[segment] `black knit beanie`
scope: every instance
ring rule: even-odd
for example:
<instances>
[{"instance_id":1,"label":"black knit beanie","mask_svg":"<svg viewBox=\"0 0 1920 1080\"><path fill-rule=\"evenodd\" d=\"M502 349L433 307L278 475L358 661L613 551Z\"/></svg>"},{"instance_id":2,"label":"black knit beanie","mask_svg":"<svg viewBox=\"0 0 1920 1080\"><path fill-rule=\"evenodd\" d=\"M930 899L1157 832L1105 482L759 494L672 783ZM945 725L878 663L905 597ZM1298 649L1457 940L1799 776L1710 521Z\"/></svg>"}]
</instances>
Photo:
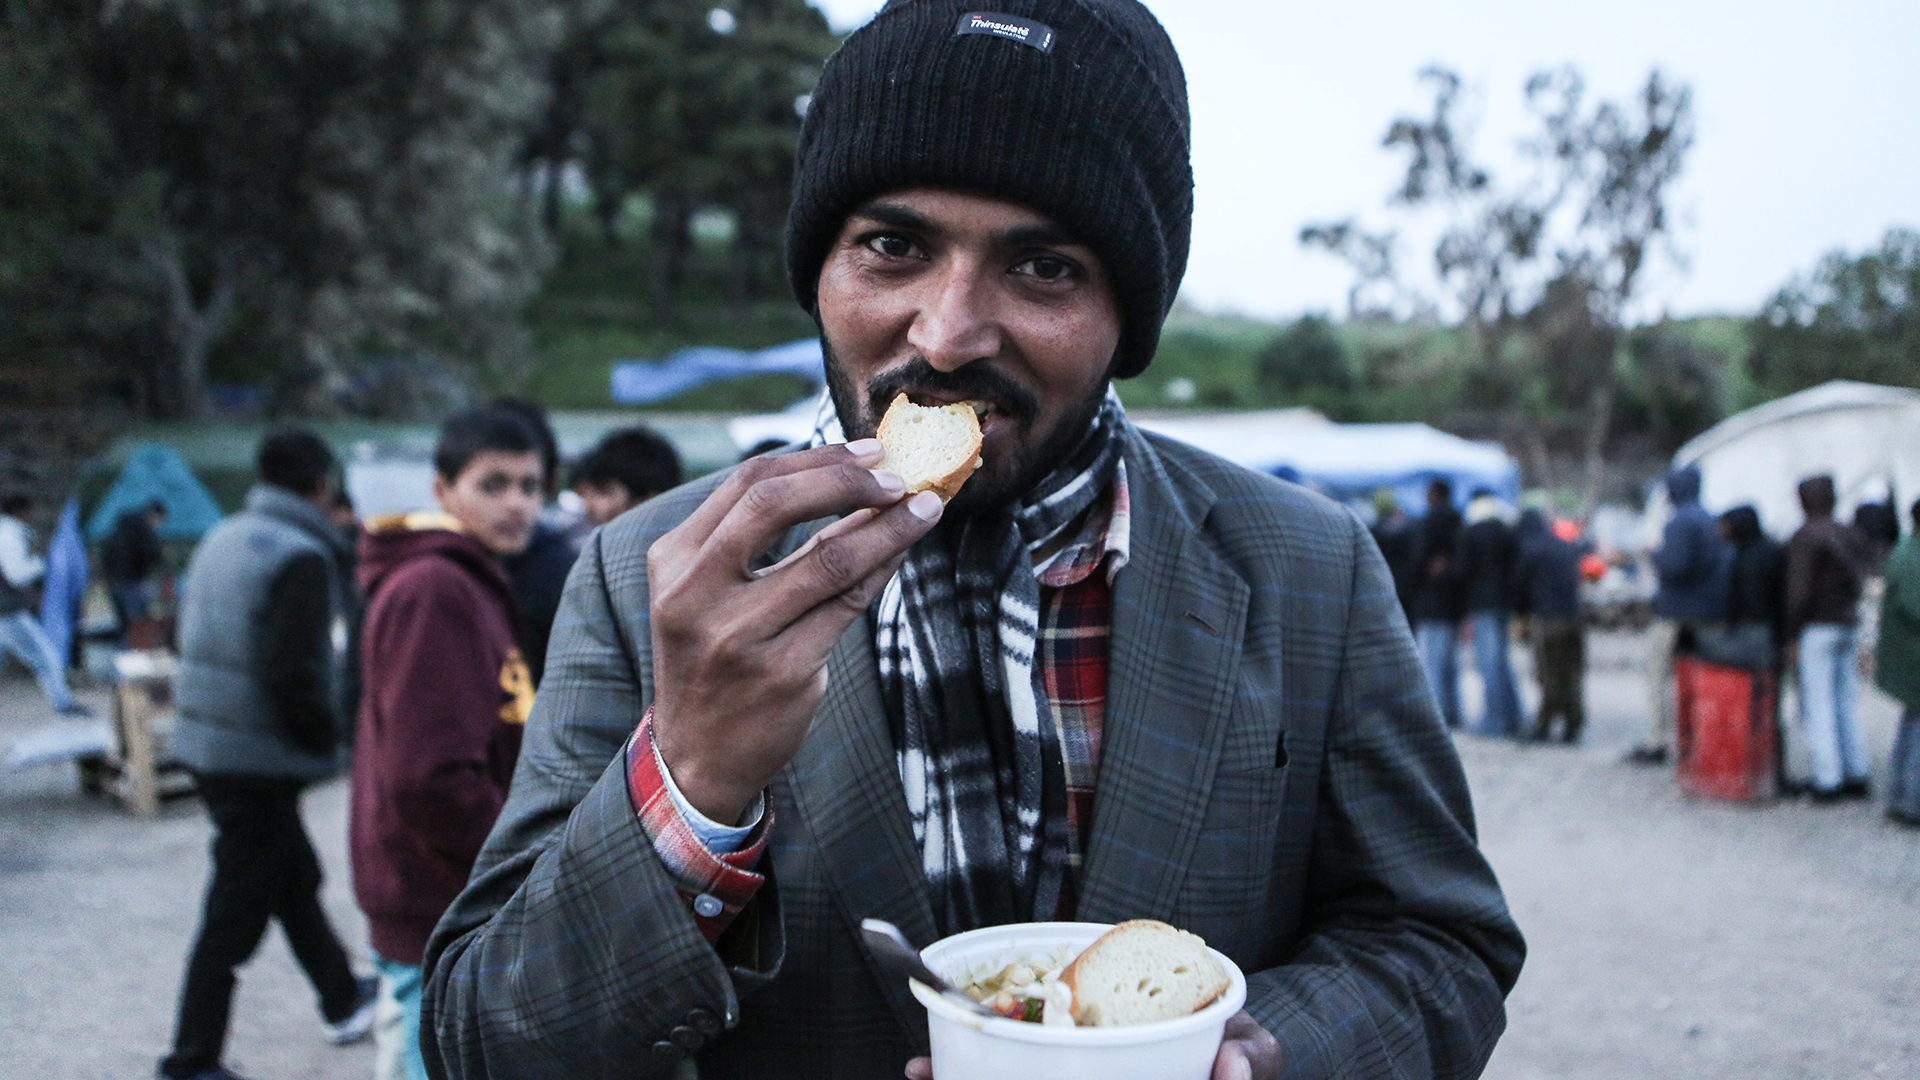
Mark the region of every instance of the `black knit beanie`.
<instances>
[{"instance_id":1,"label":"black knit beanie","mask_svg":"<svg viewBox=\"0 0 1920 1080\"><path fill-rule=\"evenodd\" d=\"M1135 0L988 0L991 10L965 7L953 0L892 0L827 61L801 131L787 235L788 270L796 298L814 314L819 272L847 216L865 202L889 191L921 186L959 189L1019 203L1040 211L1098 254L1112 277L1122 325L1116 376L1136 376L1150 361L1187 264L1192 208L1189 119L1184 74L1171 42L1155 18Z\"/></svg>"}]
</instances>

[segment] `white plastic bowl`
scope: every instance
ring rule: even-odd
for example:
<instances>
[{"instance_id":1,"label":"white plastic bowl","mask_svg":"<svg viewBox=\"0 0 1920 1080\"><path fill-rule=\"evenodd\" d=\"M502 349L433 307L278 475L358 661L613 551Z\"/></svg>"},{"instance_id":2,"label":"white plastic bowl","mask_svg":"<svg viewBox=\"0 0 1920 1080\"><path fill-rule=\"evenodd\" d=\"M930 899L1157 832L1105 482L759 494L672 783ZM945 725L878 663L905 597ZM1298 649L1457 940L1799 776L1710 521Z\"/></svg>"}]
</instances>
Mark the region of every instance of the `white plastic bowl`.
<instances>
[{"instance_id":1,"label":"white plastic bowl","mask_svg":"<svg viewBox=\"0 0 1920 1080\"><path fill-rule=\"evenodd\" d=\"M1229 986L1220 999L1189 1016L1155 1023L1120 1027L1064 1028L974 1014L914 981L909 986L927 1010L935 1080L1022 1080L1029 1077L1096 1077L1100 1080L1207 1080L1223 1037L1225 1022L1242 1008L1247 991L1243 973L1227 956L1210 949L1229 974ZM1059 951L1069 959L1111 927L1107 924L1049 922L1016 924L978 929L940 940L922 952L928 967L958 986L976 972L988 973L1014 961L1039 961L1042 967Z\"/></svg>"}]
</instances>

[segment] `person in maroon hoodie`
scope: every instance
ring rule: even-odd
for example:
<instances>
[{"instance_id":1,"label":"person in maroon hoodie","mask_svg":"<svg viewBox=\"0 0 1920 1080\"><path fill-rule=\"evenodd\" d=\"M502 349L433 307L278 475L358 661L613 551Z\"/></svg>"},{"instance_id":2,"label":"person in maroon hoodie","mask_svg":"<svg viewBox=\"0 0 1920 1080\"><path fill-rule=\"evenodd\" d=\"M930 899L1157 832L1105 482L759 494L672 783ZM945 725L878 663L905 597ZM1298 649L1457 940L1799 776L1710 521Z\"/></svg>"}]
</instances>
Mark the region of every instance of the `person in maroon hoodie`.
<instances>
[{"instance_id":1,"label":"person in maroon hoodie","mask_svg":"<svg viewBox=\"0 0 1920 1080\"><path fill-rule=\"evenodd\" d=\"M380 1062L375 1075L426 1078L418 1043L420 966L428 935L461 888L505 799L534 693L525 659L515 645L513 591L501 561L526 547L542 502L542 461L537 437L511 412L490 406L457 414L443 424L434 455L434 493L441 510L373 519L360 538L358 576L368 601L361 641L363 687L353 768L350 840L356 897L367 921L385 1006L376 1034Z\"/></svg>"}]
</instances>

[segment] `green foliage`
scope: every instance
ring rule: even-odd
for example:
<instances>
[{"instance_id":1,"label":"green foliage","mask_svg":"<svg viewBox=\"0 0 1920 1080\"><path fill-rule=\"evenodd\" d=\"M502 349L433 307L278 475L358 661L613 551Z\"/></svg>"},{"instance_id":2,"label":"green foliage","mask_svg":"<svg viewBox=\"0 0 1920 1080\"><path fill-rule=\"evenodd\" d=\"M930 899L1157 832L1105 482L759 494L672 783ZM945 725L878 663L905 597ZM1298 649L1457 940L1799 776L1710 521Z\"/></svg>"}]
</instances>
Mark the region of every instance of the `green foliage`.
<instances>
[{"instance_id":1,"label":"green foliage","mask_svg":"<svg viewBox=\"0 0 1920 1080\"><path fill-rule=\"evenodd\" d=\"M1877 249L1855 257L1838 250L1826 255L1809 277L1795 279L1776 293L1749 326L1754 344L1750 370L1757 385L1770 397L1792 392L1832 379L1848 379L1891 385L1920 387L1920 231L1897 227L1886 233Z\"/></svg>"},{"instance_id":2,"label":"green foliage","mask_svg":"<svg viewBox=\"0 0 1920 1080\"><path fill-rule=\"evenodd\" d=\"M1273 394L1296 394L1309 389L1335 395L1349 394L1356 383L1344 344L1328 322L1322 317L1310 315L1296 321L1261 350L1256 361L1259 378L1264 389Z\"/></svg>"}]
</instances>

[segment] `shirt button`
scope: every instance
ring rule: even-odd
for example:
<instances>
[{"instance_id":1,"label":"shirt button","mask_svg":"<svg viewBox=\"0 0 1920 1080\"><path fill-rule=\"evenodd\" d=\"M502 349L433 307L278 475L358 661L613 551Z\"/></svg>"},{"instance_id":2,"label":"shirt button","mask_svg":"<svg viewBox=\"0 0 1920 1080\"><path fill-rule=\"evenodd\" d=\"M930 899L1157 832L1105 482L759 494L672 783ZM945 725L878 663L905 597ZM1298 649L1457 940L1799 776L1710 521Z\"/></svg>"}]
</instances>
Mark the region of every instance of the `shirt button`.
<instances>
[{"instance_id":1,"label":"shirt button","mask_svg":"<svg viewBox=\"0 0 1920 1080\"><path fill-rule=\"evenodd\" d=\"M652 1048L655 1055L662 1058L672 1060L680 1060L686 1056L686 1051L674 1042L664 1039L653 1043Z\"/></svg>"},{"instance_id":2,"label":"shirt button","mask_svg":"<svg viewBox=\"0 0 1920 1080\"><path fill-rule=\"evenodd\" d=\"M688 1026L676 1026L668 1033L671 1042L684 1049L690 1051L699 1049L705 1043L705 1038L702 1034Z\"/></svg>"},{"instance_id":3,"label":"shirt button","mask_svg":"<svg viewBox=\"0 0 1920 1080\"><path fill-rule=\"evenodd\" d=\"M703 893L696 896L693 902L693 909L700 917L711 918L719 916L724 912L724 905L722 901L710 894Z\"/></svg>"},{"instance_id":4,"label":"shirt button","mask_svg":"<svg viewBox=\"0 0 1920 1080\"><path fill-rule=\"evenodd\" d=\"M704 1008L697 1007L689 1011L685 1019L687 1025L705 1035L712 1036L720 1033L724 1026L720 1017L712 1011Z\"/></svg>"}]
</instances>

